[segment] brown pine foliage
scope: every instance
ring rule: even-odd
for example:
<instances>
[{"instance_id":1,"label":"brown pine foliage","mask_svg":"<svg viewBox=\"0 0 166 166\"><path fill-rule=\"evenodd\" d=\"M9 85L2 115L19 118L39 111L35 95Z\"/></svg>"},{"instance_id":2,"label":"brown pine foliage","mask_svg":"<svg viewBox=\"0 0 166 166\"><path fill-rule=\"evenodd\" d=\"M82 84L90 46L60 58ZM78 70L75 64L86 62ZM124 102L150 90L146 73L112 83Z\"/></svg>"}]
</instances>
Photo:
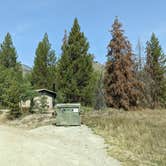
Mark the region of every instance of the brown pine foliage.
<instances>
[{"instance_id":1,"label":"brown pine foliage","mask_svg":"<svg viewBox=\"0 0 166 166\"><path fill-rule=\"evenodd\" d=\"M116 18L113 24L111 32L112 36L112 40L110 42L108 46L108 56L107 54L108 59L106 65L106 69L104 77L104 82L106 99L108 107L123 108L127 110L131 107L133 106L137 106L141 93L140 89L142 88L142 84L136 78L136 76L134 72L134 67L132 59L132 55L131 44L123 34L125 32L121 29L122 25L118 20L118 18Z\"/></svg>"}]
</instances>

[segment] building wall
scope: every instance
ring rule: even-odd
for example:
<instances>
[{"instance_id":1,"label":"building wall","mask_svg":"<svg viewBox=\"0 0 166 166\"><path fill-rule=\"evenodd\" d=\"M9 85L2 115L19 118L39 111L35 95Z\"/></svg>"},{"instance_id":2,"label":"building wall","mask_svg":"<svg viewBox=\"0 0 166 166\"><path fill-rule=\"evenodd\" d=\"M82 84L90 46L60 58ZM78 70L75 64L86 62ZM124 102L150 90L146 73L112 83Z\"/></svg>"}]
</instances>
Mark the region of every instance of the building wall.
<instances>
[{"instance_id":1,"label":"building wall","mask_svg":"<svg viewBox=\"0 0 166 166\"><path fill-rule=\"evenodd\" d=\"M40 103L41 96L45 96L47 99L48 110L49 109L53 109L53 98L50 96L46 95L42 95L34 98L34 102L38 103L39 105ZM30 106L30 100L28 100L24 102L22 100L21 104L23 108L29 108Z\"/></svg>"},{"instance_id":2,"label":"building wall","mask_svg":"<svg viewBox=\"0 0 166 166\"><path fill-rule=\"evenodd\" d=\"M21 107L25 108L29 108L30 106L30 100L25 100L27 101L21 101L20 106L21 104Z\"/></svg>"}]
</instances>

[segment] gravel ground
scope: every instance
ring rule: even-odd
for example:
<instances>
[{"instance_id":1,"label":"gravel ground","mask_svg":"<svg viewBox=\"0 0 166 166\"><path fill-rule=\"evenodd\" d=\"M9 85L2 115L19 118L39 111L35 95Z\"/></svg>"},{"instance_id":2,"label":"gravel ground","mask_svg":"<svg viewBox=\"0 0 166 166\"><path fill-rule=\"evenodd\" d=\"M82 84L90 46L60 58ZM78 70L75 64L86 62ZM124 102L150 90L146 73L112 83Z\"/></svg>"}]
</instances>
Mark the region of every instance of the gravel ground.
<instances>
[{"instance_id":1,"label":"gravel ground","mask_svg":"<svg viewBox=\"0 0 166 166\"><path fill-rule=\"evenodd\" d=\"M28 130L6 126L0 125L0 166L52 166L50 165L59 166L119 166L120 162L110 157L108 157L105 148L104 141L100 136L94 135L90 129L86 126L76 127L66 127L46 126Z\"/></svg>"}]
</instances>

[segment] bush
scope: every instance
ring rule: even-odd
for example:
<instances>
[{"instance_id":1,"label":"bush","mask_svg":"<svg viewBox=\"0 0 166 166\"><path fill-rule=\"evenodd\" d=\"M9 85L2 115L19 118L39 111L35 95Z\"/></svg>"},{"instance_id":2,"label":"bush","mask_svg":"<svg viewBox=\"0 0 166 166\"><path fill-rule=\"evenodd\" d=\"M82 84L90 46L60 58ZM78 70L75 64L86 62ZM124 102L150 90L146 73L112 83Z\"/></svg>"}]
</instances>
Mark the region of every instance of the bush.
<instances>
[{"instance_id":1,"label":"bush","mask_svg":"<svg viewBox=\"0 0 166 166\"><path fill-rule=\"evenodd\" d=\"M37 110L39 113L43 113L47 111L48 110L48 106L47 97L45 96L40 96L40 98L36 101L35 102L35 106L34 106L36 110L37 108Z\"/></svg>"}]
</instances>

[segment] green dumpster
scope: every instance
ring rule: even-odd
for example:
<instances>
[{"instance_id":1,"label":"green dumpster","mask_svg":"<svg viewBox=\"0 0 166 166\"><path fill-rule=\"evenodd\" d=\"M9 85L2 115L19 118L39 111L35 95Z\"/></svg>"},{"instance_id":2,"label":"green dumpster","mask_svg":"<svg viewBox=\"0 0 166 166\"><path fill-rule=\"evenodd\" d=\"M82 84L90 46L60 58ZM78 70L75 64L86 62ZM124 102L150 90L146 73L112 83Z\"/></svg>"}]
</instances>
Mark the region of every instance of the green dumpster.
<instances>
[{"instance_id":1,"label":"green dumpster","mask_svg":"<svg viewBox=\"0 0 166 166\"><path fill-rule=\"evenodd\" d=\"M56 107L56 115L57 113L56 120L56 125L59 126L77 126L81 125L80 114L80 104L78 103L71 103L69 104L57 104Z\"/></svg>"}]
</instances>

